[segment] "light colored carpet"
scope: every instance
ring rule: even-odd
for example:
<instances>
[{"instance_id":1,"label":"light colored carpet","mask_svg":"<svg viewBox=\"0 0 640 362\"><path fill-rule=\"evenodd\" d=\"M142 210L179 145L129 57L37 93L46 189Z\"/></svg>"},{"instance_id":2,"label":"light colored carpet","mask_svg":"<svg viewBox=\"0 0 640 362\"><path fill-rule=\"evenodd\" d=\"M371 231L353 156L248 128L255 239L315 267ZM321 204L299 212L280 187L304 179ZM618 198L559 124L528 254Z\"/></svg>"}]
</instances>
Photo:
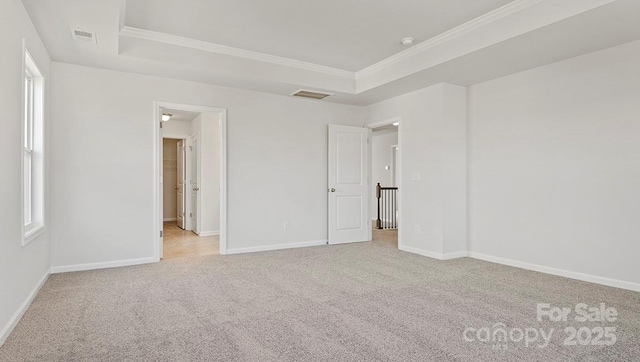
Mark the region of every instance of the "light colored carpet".
<instances>
[{"instance_id":1,"label":"light colored carpet","mask_svg":"<svg viewBox=\"0 0 640 362\"><path fill-rule=\"evenodd\" d=\"M0 361L314 361L640 361L640 294L465 258L448 261L439 261L399 251L385 243L373 242L228 256L211 256L177 259L150 265L52 275L0 352ZM564 334L558 331L547 348L511 343L505 351L493 348L491 344L465 341L462 332L467 328L491 327L500 321L510 328L565 328L566 323L537 322L535 313L538 301L567 307L583 302L594 306L604 302L618 310L617 341L613 346L563 346ZM589 323L589 328L603 324Z\"/></svg>"}]
</instances>

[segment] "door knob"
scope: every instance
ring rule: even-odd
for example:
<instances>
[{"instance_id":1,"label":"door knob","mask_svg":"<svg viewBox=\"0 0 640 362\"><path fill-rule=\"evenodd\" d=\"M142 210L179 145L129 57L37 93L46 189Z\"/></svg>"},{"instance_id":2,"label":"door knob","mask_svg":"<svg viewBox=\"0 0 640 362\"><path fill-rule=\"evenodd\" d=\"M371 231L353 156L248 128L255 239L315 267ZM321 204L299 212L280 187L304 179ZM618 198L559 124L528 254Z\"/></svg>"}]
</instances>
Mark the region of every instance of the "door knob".
<instances>
[{"instance_id":1,"label":"door knob","mask_svg":"<svg viewBox=\"0 0 640 362\"><path fill-rule=\"evenodd\" d=\"M335 192L336 191L335 188L331 188L330 190L331 192Z\"/></svg>"},{"instance_id":2,"label":"door knob","mask_svg":"<svg viewBox=\"0 0 640 362\"><path fill-rule=\"evenodd\" d=\"M178 190L180 188L176 186L176 187L173 188L176 190Z\"/></svg>"}]
</instances>

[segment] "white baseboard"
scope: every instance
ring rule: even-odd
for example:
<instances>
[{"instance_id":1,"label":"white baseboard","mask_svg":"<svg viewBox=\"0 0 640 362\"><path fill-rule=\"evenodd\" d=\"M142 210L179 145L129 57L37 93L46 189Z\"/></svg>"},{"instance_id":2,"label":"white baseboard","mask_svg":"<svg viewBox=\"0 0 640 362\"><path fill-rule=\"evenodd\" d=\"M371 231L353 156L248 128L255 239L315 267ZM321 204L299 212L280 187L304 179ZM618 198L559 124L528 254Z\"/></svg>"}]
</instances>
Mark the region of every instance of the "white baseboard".
<instances>
[{"instance_id":1,"label":"white baseboard","mask_svg":"<svg viewBox=\"0 0 640 362\"><path fill-rule=\"evenodd\" d=\"M51 272L48 270L39 282L14 314L7 324L0 333L0 347L2 346L25 313L30 305L33 301L40 290L47 280Z\"/></svg>"},{"instance_id":2,"label":"white baseboard","mask_svg":"<svg viewBox=\"0 0 640 362\"><path fill-rule=\"evenodd\" d=\"M560 269L509 259L473 252L468 252L470 257L481 260L520 268L569 278L624 289L640 292L640 284L614 279L587 274Z\"/></svg>"},{"instance_id":3,"label":"white baseboard","mask_svg":"<svg viewBox=\"0 0 640 362\"><path fill-rule=\"evenodd\" d=\"M280 250L295 248L307 247L316 246L326 245L328 240L318 240L316 241L311 241L280 244L264 246L252 247L229 249L228 248L225 255L247 253L267 251Z\"/></svg>"},{"instance_id":4,"label":"white baseboard","mask_svg":"<svg viewBox=\"0 0 640 362\"><path fill-rule=\"evenodd\" d=\"M209 236L219 236L220 234L220 232L218 231L203 231L199 234L198 235L202 237Z\"/></svg>"},{"instance_id":5,"label":"white baseboard","mask_svg":"<svg viewBox=\"0 0 640 362\"><path fill-rule=\"evenodd\" d=\"M457 252L447 253L443 254L443 259L441 260L448 260L460 258L467 257L469 256L467 251L461 251Z\"/></svg>"},{"instance_id":6,"label":"white baseboard","mask_svg":"<svg viewBox=\"0 0 640 362\"><path fill-rule=\"evenodd\" d=\"M441 253L437 253L424 250L416 248L403 245L399 245L398 248L399 250L428 257L440 260L443 260L443 257Z\"/></svg>"},{"instance_id":7,"label":"white baseboard","mask_svg":"<svg viewBox=\"0 0 640 362\"><path fill-rule=\"evenodd\" d=\"M144 264L153 263L160 261L156 258L152 257L149 258L145 258L124 260L105 262L85 264L62 266L57 266L51 267L51 274L70 272L91 270L128 266Z\"/></svg>"},{"instance_id":8,"label":"white baseboard","mask_svg":"<svg viewBox=\"0 0 640 362\"><path fill-rule=\"evenodd\" d=\"M468 256L468 253L464 251L451 253L445 253L447 254L433 252L411 247L406 246L402 245L399 245L399 250L420 255L432 258L439 260L449 260Z\"/></svg>"},{"instance_id":9,"label":"white baseboard","mask_svg":"<svg viewBox=\"0 0 640 362\"><path fill-rule=\"evenodd\" d=\"M177 221L177 218L165 218L164 217L163 222L166 222Z\"/></svg>"}]
</instances>

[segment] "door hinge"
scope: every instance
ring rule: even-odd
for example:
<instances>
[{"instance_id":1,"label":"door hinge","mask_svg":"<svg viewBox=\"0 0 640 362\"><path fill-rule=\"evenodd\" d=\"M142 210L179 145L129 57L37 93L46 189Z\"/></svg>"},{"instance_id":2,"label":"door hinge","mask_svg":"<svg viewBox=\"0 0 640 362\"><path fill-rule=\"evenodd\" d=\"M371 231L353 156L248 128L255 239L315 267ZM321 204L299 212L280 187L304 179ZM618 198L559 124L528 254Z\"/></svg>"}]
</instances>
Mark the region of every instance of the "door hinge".
<instances>
[{"instance_id":1,"label":"door hinge","mask_svg":"<svg viewBox=\"0 0 640 362\"><path fill-rule=\"evenodd\" d=\"M160 123L160 127L162 130L163 126L163 124L161 121Z\"/></svg>"},{"instance_id":2,"label":"door hinge","mask_svg":"<svg viewBox=\"0 0 640 362\"><path fill-rule=\"evenodd\" d=\"M160 236L162 239L163 235L163 230L161 230L160 232Z\"/></svg>"},{"instance_id":3,"label":"door hinge","mask_svg":"<svg viewBox=\"0 0 640 362\"><path fill-rule=\"evenodd\" d=\"M190 215L191 218L193 216L191 212Z\"/></svg>"}]
</instances>

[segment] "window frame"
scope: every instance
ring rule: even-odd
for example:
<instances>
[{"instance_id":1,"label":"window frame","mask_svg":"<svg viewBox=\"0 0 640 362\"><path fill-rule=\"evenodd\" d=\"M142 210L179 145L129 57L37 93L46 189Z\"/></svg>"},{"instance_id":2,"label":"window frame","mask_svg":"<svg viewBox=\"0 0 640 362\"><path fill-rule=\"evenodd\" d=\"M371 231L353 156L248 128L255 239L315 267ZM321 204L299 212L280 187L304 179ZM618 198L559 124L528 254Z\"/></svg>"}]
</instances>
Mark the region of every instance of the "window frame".
<instances>
[{"instance_id":1,"label":"window frame","mask_svg":"<svg viewBox=\"0 0 640 362\"><path fill-rule=\"evenodd\" d=\"M21 191L22 199L21 205L22 227L22 247L27 245L45 232L45 217L44 184L45 180L44 165L44 121L45 77L23 41L23 56L21 81L22 85L22 115L21 119L22 129L21 145L22 173Z\"/></svg>"}]
</instances>

